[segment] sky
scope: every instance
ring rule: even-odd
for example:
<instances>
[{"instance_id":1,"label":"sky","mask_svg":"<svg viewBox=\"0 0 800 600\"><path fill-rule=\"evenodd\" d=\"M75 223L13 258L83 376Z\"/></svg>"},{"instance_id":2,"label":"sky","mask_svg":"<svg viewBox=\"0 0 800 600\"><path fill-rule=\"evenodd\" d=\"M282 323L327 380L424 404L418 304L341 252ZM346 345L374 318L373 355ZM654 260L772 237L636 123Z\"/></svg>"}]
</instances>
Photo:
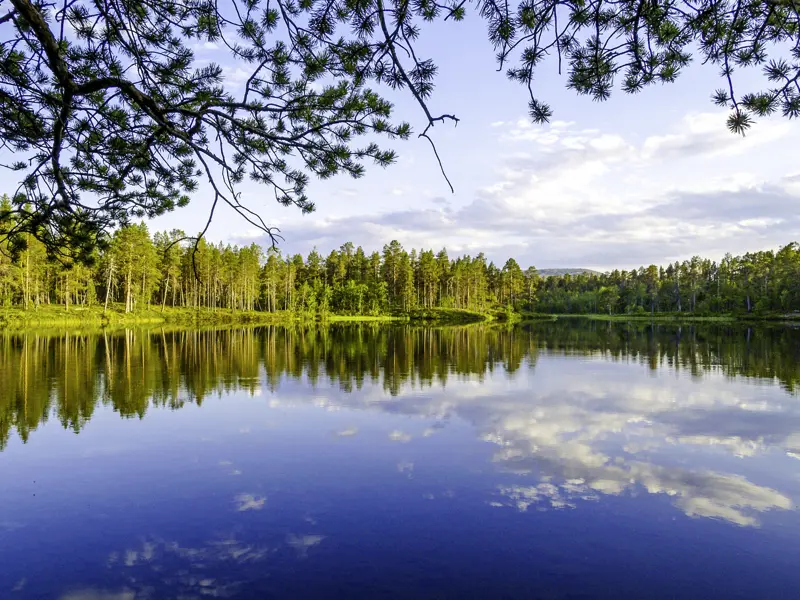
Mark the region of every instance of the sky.
<instances>
[{"instance_id":1,"label":"sky","mask_svg":"<svg viewBox=\"0 0 800 600\"><path fill-rule=\"evenodd\" d=\"M709 97L721 83L716 67L693 64L671 85L655 85L633 97L617 91L603 104L567 90L554 62L541 64L534 85L536 95L555 110L550 125L533 125L527 116L527 91L498 71L482 20L473 15L461 23L446 22L423 26L417 54L434 59L439 68L437 87L429 103L432 114L454 113L461 122L437 124L431 132L455 192L451 193L427 141L419 138L385 144L398 152L397 163L385 169L368 165L367 175L357 180L344 176L310 183L309 196L318 209L310 215L275 203L272 190L246 181L240 188L243 203L282 231L281 252L306 254L315 246L323 255L349 241L372 252L395 238L409 248L447 248L450 255L481 252L500 265L511 255L525 268L579 267L605 270L671 262L697 255L717 259L725 254L776 248L800 238L800 165L796 160L800 125L779 117L759 120L744 139L726 131L726 111L715 108ZM179 228L191 234L204 228L212 198L208 185L202 185L189 206L149 222L151 231ZM229 209L218 209L207 239L238 244L267 243L263 235ZM205 43L195 48L197 61L221 63L233 92L249 74L224 50ZM384 94L396 104L395 117L410 122L417 133L426 126L423 113L408 92ZM758 90L762 82L758 73L736 73L741 92ZM16 187L12 173L4 173L6 187Z\"/></svg>"}]
</instances>

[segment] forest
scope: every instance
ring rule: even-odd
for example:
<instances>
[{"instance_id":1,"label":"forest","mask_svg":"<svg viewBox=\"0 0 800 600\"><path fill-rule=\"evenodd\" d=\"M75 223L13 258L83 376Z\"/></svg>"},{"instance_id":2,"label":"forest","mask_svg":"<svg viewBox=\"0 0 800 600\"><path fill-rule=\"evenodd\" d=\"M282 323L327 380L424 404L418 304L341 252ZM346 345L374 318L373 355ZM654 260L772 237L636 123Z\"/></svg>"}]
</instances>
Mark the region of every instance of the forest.
<instances>
[{"instance_id":1,"label":"forest","mask_svg":"<svg viewBox=\"0 0 800 600\"><path fill-rule=\"evenodd\" d=\"M600 274L583 274L544 278L537 289L533 309L539 312L559 314L645 314L666 313L702 315L786 315L800 311L800 245L793 241L776 251L770 250L746 253L740 256L725 255L719 262L697 256L665 266L650 265L627 271L617 270Z\"/></svg>"},{"instance_id":2,"label":"forest","mask_svg":"<svg viewBox=\"0 0 800 600\"><path fill-rule=\"evenodd\" d=\"M306 255L282 255L280 249L210 243L202 238L197 245L180 241L187 236L181 230L151 234L144 223L118 228L108 241L106 251L96 251L89 264L71 262L63 257L51 258L40 241L29 234L15 245L1 234L11 226L0 221L0 306L34 310L47 305L61 306L65 311L90 307L130 312L178 307L190 309L277 312L305 315L401 315L428 309L464 309L480 313L613 314L640 315L670 313L698 315L787 314L800 310L800 246L793 242L776 251L764 251L712 260L698 257L661 267L653 265L625 271L540 276L534 266L522 267L513 257L498 265L481 253L450 258L446 250L406 250L396 239L370 254L350 241L323 257L315 248Z\"/></svg>"}]
</instances>

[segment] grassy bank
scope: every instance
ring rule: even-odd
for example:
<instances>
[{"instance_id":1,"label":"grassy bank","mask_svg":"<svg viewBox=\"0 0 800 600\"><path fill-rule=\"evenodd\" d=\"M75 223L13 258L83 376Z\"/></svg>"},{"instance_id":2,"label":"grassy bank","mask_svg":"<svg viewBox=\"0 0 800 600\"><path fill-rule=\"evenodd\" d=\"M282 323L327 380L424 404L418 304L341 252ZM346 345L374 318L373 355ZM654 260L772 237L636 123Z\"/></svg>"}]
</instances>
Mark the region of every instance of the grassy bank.
<instances>
[{"instance_id":1,"label":"grassy bank","mask_svg":"<svg viewBox=\"0 0 800 600\"><path fill-rule=\"evenodd\" d=\"M484 315L467 311L446 310L416 311L412 314L390 315L361 315L307 314L284 311L273 313L257 311L241 311L180 308L167 308L162 312L160 308L124 313L124 306L112 306L104 312L102 306L90 307L71 307L68 312L63 306L51 305L29 310L14 308L0 309L0 329L53 328L84 328L171 325L197 327L202 326L244 324L254 325L299 322L408 322L450 324L461 324L486 320Z\"/></svg>"},{"instance_id":2,"label":"grassy bank","mask_svg":"<svg viewBox=\"0 0 800 600\"><path fill-rule=\"evenodd\" d=\"M399 322L408 321L408 316L403 315L399 316L393 315L336 315L330 314L328 315L320 316L319 320L323 322Z\"/></svg>"},{"instance_id":3,"label":"grassy bank","mask_svg":"<svg viewBox=\"0 0 800 600\"><path fill-rule=\"evenodd\" d=\"M207 325L248 323L253 324L282 322L292 317L287 313L272 313L241 311L175 308L142 310L126 314L123 309L117 306L109 307L108 311L103 311L102 306L92 307L71 307L68 312L63 306L41 306L37 309L26 310L17 308L0 309L0 329L5 328L17 329L21 328L58 327L107 327L166 324L185 325Z\"/></svg>"}]
</instances>

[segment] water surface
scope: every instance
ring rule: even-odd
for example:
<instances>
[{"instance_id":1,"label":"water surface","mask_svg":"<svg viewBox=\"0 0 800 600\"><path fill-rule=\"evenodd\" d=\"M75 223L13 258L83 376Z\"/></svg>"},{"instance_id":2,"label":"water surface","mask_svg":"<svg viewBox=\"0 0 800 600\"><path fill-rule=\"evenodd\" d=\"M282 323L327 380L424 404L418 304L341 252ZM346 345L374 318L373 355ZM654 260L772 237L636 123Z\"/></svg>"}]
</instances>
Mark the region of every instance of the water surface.
<instances>
[{"instance_id":1,"label":"water surface","mask_svg":"<svg viewBox=\"0 0 800 600\"><path fill-rule=\"evenodd\" d=\"M577 320L509 328L481 326L437 329L369 325L208 330L133 330L113 333L5 334L0 339L0 598L131 600L166 598L795 598L800 585L800 397L800 332L792 329L630 325Z\"/></svg>"}]
</instances>

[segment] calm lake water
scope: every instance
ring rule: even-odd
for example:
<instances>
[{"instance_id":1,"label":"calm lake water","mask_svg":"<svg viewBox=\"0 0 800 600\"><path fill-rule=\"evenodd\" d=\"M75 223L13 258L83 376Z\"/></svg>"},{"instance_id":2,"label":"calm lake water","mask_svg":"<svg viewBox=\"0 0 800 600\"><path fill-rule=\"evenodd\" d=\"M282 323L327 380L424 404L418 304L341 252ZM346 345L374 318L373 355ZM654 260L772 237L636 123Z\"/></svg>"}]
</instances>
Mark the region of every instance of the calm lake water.
<instances>
[{"instance_id":1,"label":"calm lake water","mask_svg":"<svg viewBox=\"0 0 800 600\"><path fill-rule=\"evenodd\" d=\"M114 600L193 598L798 598L800 582L800 331L791 329L629 325L578 320L508 328L483 326L439 329L361 325L210 330L141 330L112 333L0 334L0 599Z\"/></svg>"}]
</instances>

